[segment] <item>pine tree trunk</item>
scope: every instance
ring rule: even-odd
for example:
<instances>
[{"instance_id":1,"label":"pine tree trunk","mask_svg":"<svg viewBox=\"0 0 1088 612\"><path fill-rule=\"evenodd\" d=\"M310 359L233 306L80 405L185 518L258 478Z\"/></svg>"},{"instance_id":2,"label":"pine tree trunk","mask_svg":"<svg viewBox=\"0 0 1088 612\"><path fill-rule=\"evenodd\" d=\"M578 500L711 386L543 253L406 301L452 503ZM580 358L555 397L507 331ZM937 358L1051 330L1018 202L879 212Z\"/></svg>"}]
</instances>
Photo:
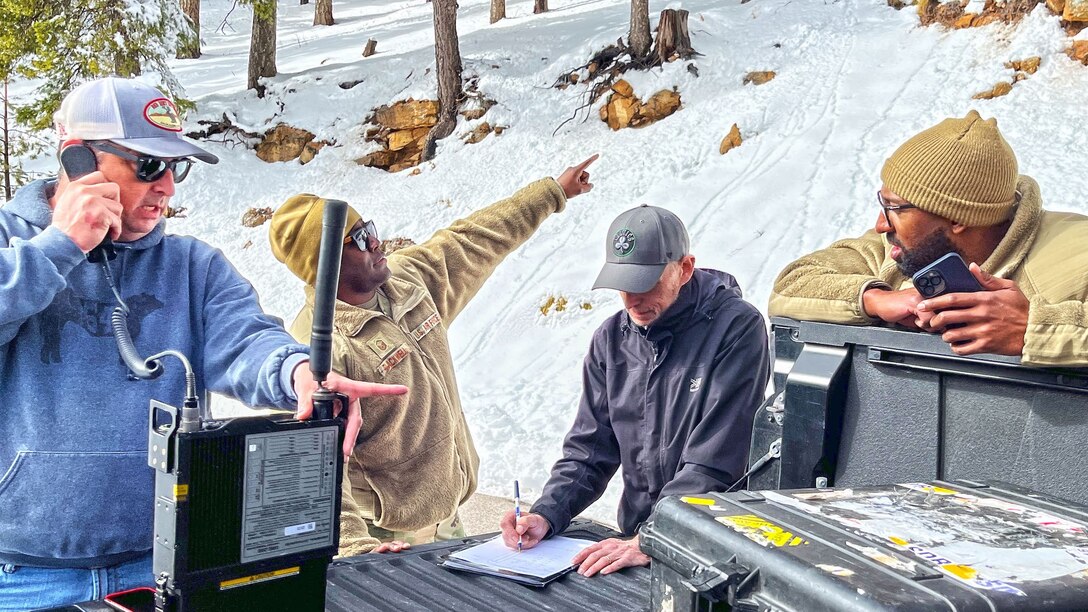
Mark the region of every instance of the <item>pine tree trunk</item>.
<instances>
[{"instance_id":1,"label":"pine tree trunk","mask_svg":"<svg viewBox=\"0 0 1088 612\"><path fill-rule=\"evenodd\" d=\"M313 25L333 25L334 23L332 8L332 0L316 0L314 19Z\"/></svg>"},{"instance_id":2,"label":"pine tree trunk","mask_svg":"<svg viewBox=\"0 0 1088 612\"><path fill-rule=\"evenodd\" d=\"M462 94L462 65L459 49L456 23L457 11L457 0L432 0L434 20L436 64L439 106L438 121L426 138L422 157L422 161L427 161L433 158L436 148L437 140L444 138L452 132L456 124L456 115Z\"/></svg>"},{"instance_id":3,"label":"pine tree trunk","mask_svg":"<svg viewBox=\"0 0 1088 612\"><path fill-rule=\"evenodd\" d=\"M271 77L277 75L276 62L276 0L265 0L253 6L254 12L249 58L247 82L247 88L257 90L259 98L264 96L264 87L259 84L260 77Z\"/></svg>"},{"instance_id":4,"label":"pine tree trunk","mask_svg":"<svg viewBox=\"0 0 1088 612\"><path fill-rule=\"evenodd\" d=\"M628 42L632 57L637 59L647 57L650 53L652 41L650 32L648 0L631 0L631 15Z\"/></svg>"},{"instance_id":5,"label":"pine tree trunk","mask_svg":"<svg viewBox=\"0 0 1088 612\"><path fill-rule=\"evenodd\" d=\"M677 57L685 59L690 57L696 53L691 46L687 23L689 13L685 10L667 9L662 11L659 21L655 46L653 53L659 63L665 63Z\"/></svg>"},{"instance_id":6,"label":"pine tree trunk","mask_svg":"<svg viewBox=\"0 0 1088 612\"><path fill-rule=\"evenodd\" d=\"M534 0L534 14L538 14L543 13L548 11L547 0Z\"/></svg>"},{"instance_id":7,"label":"pine tree trunk","mask_svg":"<svg viewBox=\"0 0 1088 612\"><path fill-rule=\"evenodd\" d=\"M188 22L191 31L182 33L180 38L179 45L176 56L179 59L193 59L201 57L200 38L200 0L180 0L180 7Z\"/></svg>"},{"instance_id":8,"label":"pine tree trunk","mask_svg":"<svg viewBox=\"0 0 1088 612\"><path fill-rule=\"evenodd\" d=\"M493 24L506 17L505 12L505 0L491 0L490 15L490 23Z\"/></svg>"}]
</instances>

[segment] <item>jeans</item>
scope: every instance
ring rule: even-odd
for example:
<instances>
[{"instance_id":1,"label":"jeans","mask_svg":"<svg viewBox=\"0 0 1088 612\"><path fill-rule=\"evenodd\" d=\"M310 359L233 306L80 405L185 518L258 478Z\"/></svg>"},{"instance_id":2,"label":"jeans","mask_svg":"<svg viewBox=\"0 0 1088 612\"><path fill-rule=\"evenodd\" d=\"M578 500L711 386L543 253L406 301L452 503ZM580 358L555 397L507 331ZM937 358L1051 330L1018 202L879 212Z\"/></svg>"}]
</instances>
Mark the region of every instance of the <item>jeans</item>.
<instances>
[{"instance_id":1,"label":"jeans","mask_svg":"<svg viewBox=\"0 0 1088 612\"><path fill-rule=\"evenodd\" d=\"M151 552L134 560L109 567L92 569L74 568L46 568L0 564L0 612L22 612L39 608L57 607L102 598L108 594L141 586L154 586Z\"/></svg>"}]
</instances>

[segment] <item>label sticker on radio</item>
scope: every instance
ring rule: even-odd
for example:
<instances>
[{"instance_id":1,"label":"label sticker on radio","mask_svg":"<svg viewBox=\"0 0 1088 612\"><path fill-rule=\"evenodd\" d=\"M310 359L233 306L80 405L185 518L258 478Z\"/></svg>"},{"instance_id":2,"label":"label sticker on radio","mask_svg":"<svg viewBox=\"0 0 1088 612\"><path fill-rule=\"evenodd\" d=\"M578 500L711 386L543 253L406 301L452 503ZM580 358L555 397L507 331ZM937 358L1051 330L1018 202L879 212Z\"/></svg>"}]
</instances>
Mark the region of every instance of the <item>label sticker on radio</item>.
<instances>
[{"instance_id":1,"label":"label sticker on radio","mask_svg":"<svg viewBox=\"0 0 1088 612\"><path fill-rule=\"evenodd\" d=\"M333 537L335 523L336 463L340 458L337 427L331 426L250 435L246 436L245 487L243 506L241 561L248 562L334 546Z\"/></svg>"}]
</instances>

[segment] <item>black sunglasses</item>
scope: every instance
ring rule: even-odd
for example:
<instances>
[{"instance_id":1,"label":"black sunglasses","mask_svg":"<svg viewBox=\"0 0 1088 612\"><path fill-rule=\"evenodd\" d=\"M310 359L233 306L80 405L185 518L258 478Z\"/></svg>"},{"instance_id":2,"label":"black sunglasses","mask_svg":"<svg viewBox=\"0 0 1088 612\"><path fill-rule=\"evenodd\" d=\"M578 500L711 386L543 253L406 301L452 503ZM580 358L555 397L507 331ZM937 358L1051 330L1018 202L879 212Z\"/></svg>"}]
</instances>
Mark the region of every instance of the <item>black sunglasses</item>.
<instances>
[{"instance_id":1,"label":"black sunglasses","mask_svg":"<svg viewBox=\"0 0 1088 612\"><path fill-rule=\"evenodd\" d=\"M375 224L371 221L366 221L358 228L350 232L345 240L345 245L349 240L354 241L356 245L361 251L368 252L379 251L380 245ZM373 239L373 245L371 245L371 239Z\"/></svg>"},{"instance_id":2,"label":"black sunglasses","mask_svg":"<svg viewBox=\"0 0 1088 612\"><path fill-rule=\"evenodd\" d=\"M903 204L896 205L888 203L878 189L877 195L877 199L880 206L881 207L885 222L890 226L892 225L889 213L891 211L898 211L907 209L918 208L915 205L908 202Z\"/></svg>"},{"instance_id":3,"label":"black sunglasses","mask_svg":"<svg viewBox=\"0 0 1088 612\"><path fill-rule=\"evenodd\" d=\"M144 182L154 182L158 180L168 171L172 172L174 183L180 183L185 179L192 166L192 160L188 158L170 159L164 159L147 155L136 155L114 146L107 142L89 142L85 145L95 149L136 163L135 174L138 179Z\"/></svg>"}]
</instances>

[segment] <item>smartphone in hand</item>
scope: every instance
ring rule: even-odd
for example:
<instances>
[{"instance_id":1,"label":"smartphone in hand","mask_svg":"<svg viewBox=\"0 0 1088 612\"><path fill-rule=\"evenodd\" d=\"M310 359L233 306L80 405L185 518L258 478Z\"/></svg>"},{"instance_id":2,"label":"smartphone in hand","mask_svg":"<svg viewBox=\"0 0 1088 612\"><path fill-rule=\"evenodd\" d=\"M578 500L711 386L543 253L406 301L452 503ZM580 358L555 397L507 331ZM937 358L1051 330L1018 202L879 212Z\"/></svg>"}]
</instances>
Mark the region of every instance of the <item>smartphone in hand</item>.
<instances>
[{"instance_id":1,"label":"smartphone in hand","mask_svg":"<svg viewBox=\"0 0 1088 612\"><path fill-rule=\"evenodd\" d=\"M949 293L975 292L984 290L960 255L953 252L945 255L916 273L912 278L913 285L921 295L926 299Z\"/></svg>"}]
</instances>

